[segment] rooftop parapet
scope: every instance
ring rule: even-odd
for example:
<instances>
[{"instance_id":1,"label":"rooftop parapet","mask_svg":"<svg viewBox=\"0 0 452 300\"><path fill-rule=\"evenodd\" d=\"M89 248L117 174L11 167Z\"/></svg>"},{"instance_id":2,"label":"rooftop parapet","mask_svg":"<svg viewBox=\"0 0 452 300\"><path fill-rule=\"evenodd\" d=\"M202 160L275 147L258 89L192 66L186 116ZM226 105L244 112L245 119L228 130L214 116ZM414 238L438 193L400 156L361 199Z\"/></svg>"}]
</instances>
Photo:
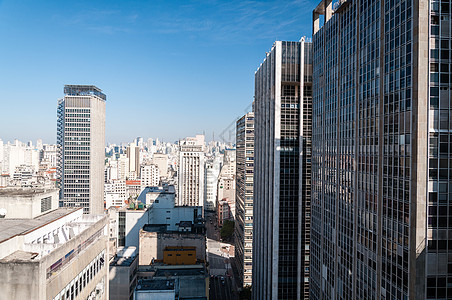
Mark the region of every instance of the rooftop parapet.
<instances>
[{"instance_id":1,"label":"rooftop parapet","mask_svg":"<svg viewBox=\"0 0 452 300\"><path fill-rule=\"evenodd\" d=\"M91 96L93 95L98 97L104 100L106 100L106 96L100 89L93 85L65 85L64 88L64 94L68 96Z\"/></svg>"}]
</instances>

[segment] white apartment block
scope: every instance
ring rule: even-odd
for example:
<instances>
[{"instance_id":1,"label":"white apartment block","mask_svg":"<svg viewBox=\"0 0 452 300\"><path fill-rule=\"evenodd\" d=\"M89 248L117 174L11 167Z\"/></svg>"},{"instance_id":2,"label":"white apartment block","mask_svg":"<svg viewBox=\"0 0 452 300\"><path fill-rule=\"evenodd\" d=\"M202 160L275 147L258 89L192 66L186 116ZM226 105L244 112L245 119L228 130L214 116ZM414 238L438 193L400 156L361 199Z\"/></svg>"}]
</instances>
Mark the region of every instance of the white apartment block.
<instances>
[{"instance_id":1,"label":"white apartment block","mask_svg":"<svg viewBox=\"0 0 452 300\"><path fill-rule=\"evenodd\" d=\"M159 171L159 167L153 164L149 164L151 165L145 165L141 166L141 180L142 190L146 187L157 186L159 185L160 178Z\"/></svg>"},{"instance_id":2,"label":"white apartment block","mask_svg":"<svg viewBox=\"0 0 452 300\"><path fill-rule=\"evenodd\" d=\"M104 188L104 199L106 206L107 209L112 206L116 206L121 207L125 204L126 196L126 184L124 180L110 180L109 182L105 183Z\"/></svg>"}]
</instances>

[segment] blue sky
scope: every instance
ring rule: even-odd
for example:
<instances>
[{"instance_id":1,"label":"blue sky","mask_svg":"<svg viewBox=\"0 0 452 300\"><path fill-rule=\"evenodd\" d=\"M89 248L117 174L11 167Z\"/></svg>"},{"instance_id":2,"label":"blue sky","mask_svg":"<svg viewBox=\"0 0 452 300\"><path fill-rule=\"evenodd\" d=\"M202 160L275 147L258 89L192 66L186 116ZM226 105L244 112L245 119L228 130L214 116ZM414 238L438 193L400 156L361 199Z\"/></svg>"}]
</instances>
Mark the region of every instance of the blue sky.
<instances>
[{"instance_id":1,"label":"blue sky","mask_svg":"<svg viewBox=\"0 0 452 300\"><path fill-rule=\"evenodd\" d=\"M56 143L56 100L62 97L64 84L94 84L107 93L106 141L112 143L127 142L136 137L159 137L166 141L171 141L205 131L209 141L214 130L216 137L250 106L254 92L254 73L275 40L298 40L303 36L311 36L312 11L318 1L284 1L280 0L264 1L217 1L213 0L179 1L162 0L148 1L66 1L0 0L0 139L7 141L17 138L23 141L42 139L47 143Z\"/></svg>"}]
</instances>

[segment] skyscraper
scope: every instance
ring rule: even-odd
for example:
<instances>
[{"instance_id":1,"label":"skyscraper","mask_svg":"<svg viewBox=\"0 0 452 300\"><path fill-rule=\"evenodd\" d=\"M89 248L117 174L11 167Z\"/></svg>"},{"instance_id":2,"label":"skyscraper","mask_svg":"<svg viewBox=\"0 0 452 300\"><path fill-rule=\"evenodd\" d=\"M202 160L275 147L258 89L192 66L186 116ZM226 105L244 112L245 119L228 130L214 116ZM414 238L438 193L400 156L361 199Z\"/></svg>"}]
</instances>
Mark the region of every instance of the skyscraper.
<instances>
[{"instance_id":1,"label":"skyscraper","mask_svg":"<svg viewBox=\"0 0 452 300\"><path fill-rule=\"evenodd\" d=\"M307 299L309 294L309 242L310 202L310 157L312 85L311 44L303 39L299 42L276 41L255 75L255 101L254 105L255 125L254 197L253 262L253 299Z\"/></svg>"},{"instance_id":2,"label":"skyscraper","mask_svg":"<svg viewBox=\"0 0 452 300\"><path fill-rule=\"evenodd\" d=\"M194 138L187 138L179 142L180 149L179 158L178 181L178 186L179 192L177 198L177 206L204 206L204 135L198 135Z\"/></svg>"},{"instance_id":3,"label":"skyscraper","mask_svg":"<svg viewBox=\"0 0 452 300\"><path fill-rule=\"evenodd\" d=\"M236 122L236 193L235 235L234 239L235 243L235 259L240 281L243 286L252 285L252 252L253 230L253 183L254 161L254 113L251 112L246 114Z\"/></svg>"},{"instance_id":4,"label":"skyscraper","mask_svg":"<svg viewBox=\"0 0 452 300\"><path fill-rule=\"evenodd\" d=\"M317 299L452 299L452 231L452 216L450 208L452 202L451 141L451 85L450 68L451 48L450 1L430 1L408 0L393 1L362 0L358 1L340 1L334 8L331 1L322 1L314 11L314 36L313 125L311 263L311 298ZM320 14L325 24L320 25Z\"/></svg>"},{"instance_id":5,"label":"skyscraper","mask_svg":"<svg viewBox=\"0 0 452 300\"><path fill-rule=\"evenodd\" d=\"M64 85L64 98L58 100L57 143L59 148L58 163L58 173L60 188L60 203L67 207L84 207L84 213L102 214L104 209L103 199L104 193L105 125L105 115L106 95L102 93L100 89L94 86L84 85Z\"/></svg>"}]
</instances>

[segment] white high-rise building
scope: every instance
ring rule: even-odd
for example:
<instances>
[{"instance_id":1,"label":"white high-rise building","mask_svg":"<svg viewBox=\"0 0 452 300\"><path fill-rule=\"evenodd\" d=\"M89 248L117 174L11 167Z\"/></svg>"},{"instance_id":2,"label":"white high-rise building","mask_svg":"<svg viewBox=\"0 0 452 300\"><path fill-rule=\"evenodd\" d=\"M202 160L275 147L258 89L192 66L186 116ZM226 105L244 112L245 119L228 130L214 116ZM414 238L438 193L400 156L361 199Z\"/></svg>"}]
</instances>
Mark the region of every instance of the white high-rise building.
<instances>
[{"instance_id":1,"label":"white high-rise building","mask_svg":"<svg viewBox=\"0 0 452 300\"><path fill-rule=\"evenodd\" d=\"M214 211L215 209L217 193L217 189L218 177L220 173L221 157L217 155L215 158L205 163L205 198L204 205L205 205L204 209L210 211Z\"/></svg>"},{"instance_id":2,"label":"white high-rise building","mask_svg":"<svg viewBox=\"0 0 452 300\"><path fill-rule=\"evenodd\" d=\"M127 177L132 180L140 177L140 148L136 146L136 143L132 143L127 147L126 152L128 160L128 173Z\"/></svg>"},{"instance_id":3,"label":"white high-rise building","mask_svg":"<svg viewBox=\"0 0 452 300\"><path fill-rule=\"evenodd\" d=\"M179 156L178 187L179 192L177 202L179 206L204 206L204 135L198 135L194 138L187 138L179 142L180 150Z\"/></svg>"},{"instance_id":4,"label":"white high-rise building","mask_svg":"<svg viewBox=\"0 0 452 300\"><path fill-rule=\"evenodd\" d=\"M128 178L129 168L129 160L125 154L120 154L119 158L118 159L118 179L126 180L127 176Z\"/></svg>"},{"instance_id":5,"label":"white high-rise building","mask_svg":"<svg viewBox=\"0 0 452 300\"><path fill-rule=\"evenodd\" d=\"M84 213L102 214L104 209L104 191L105 121L106 95L102 93L100 89L94 86L84 85L64 85L64 97L58 101L58 117L57 140L59 148L59 166L58 170L60 183L60 199L64 207L84 207Z\"/></svg>"},{"instance_id":6,"label":"white high-rise building","mask_svg":"<svg viewBox=\"0 0 452 300\"><path fill-rule=\"evenodd\" d=\"M159 175L159 167L153 164L149 164L151 165L145 165L141 166L141 180L142 190L146 187L154 187L159 185L160 176Z\"/></svg>"}]
</instances>

